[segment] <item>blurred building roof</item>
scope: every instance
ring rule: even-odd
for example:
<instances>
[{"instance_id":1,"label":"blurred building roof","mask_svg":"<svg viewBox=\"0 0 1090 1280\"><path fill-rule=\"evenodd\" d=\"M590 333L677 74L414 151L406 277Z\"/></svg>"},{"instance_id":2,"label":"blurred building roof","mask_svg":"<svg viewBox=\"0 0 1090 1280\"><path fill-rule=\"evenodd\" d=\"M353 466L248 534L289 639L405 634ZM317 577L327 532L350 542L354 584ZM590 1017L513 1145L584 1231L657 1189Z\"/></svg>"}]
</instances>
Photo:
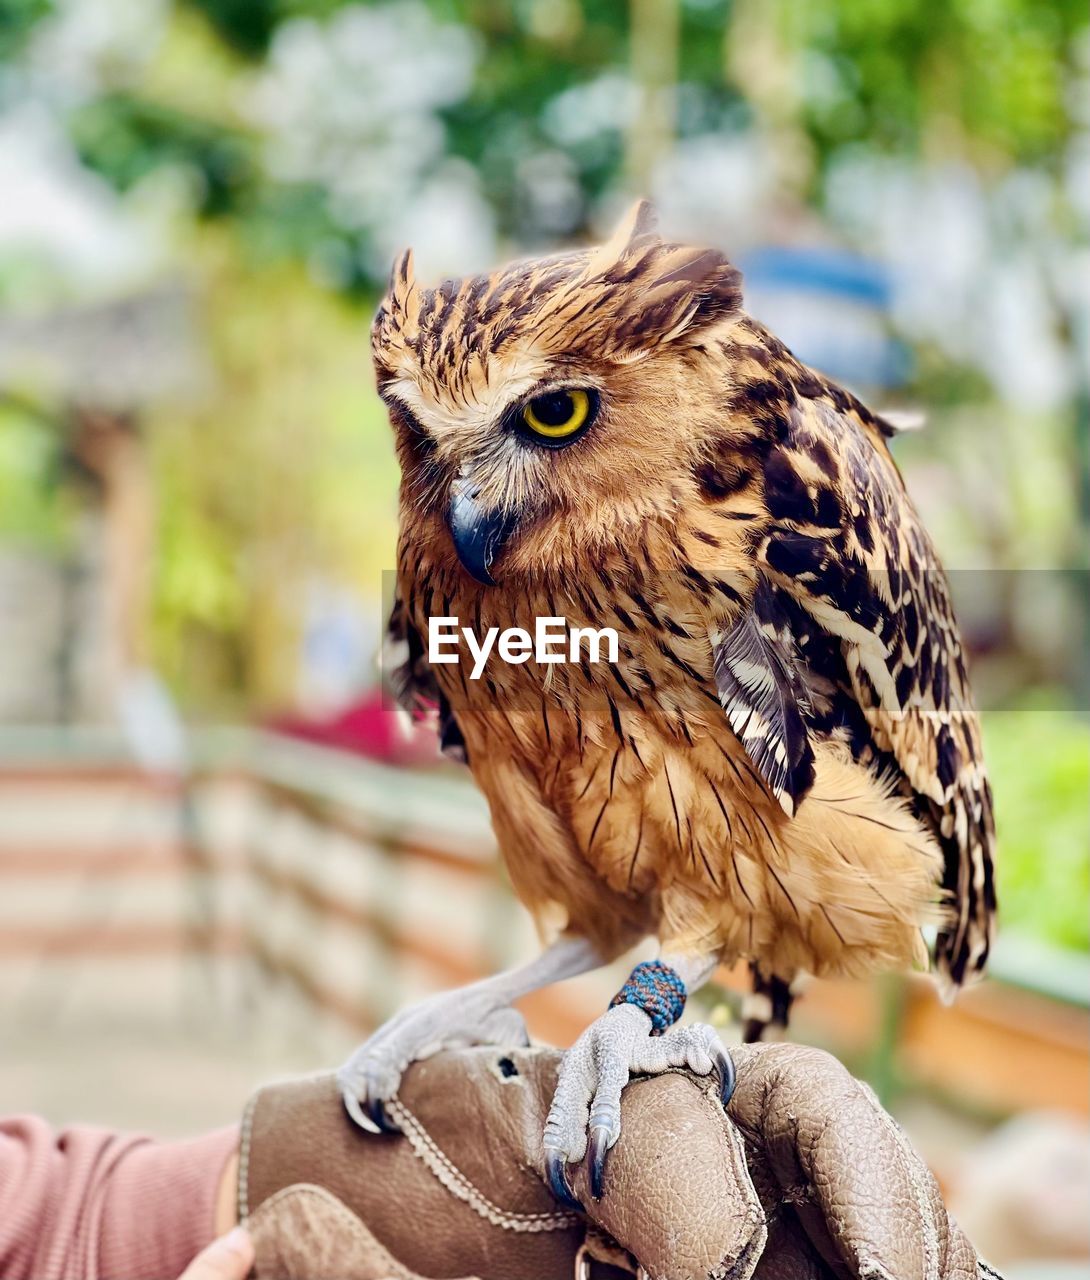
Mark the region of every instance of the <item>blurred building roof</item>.
<instances>
[{"instance_id":1,"label":"blurred building roof","mask_svg":"<svg viewBox=\"0 0 1090 1280\"><path fill-rule=\"evenodd\" d=\"M103 408L130 410L162 397L197 394L208 382L208 369L196 338L191 295L177 283L155 287L120 299L100 303L65 306L30 314L0 314L0 390L27 392Z\"/></svg>"}]
</instances>

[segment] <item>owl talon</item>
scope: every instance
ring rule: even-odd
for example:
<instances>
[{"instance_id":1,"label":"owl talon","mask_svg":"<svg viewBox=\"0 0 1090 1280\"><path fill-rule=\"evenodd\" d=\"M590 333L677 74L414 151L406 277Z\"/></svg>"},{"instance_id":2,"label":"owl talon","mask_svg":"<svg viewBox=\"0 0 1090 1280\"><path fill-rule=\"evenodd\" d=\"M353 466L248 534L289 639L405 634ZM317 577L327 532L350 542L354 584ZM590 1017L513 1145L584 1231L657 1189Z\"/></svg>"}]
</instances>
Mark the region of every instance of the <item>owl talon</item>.
<instances>
[{"instance_id":1,"label":"owl talon","mask_svg":"<svg viewBox=\"0 0 1090 1280\"><path fill-rule=\"evenodd\" d=\"M382 1099L365 1089L361 1091L342 1081L341 1093L343 1105L347 1114L356 1125L367 1133L376 1135L401 1133L400 1129L388 1116Z\"/></svg>"},{"instance_id":2,"label":"owl talon","mask_svg":"<svg viewBox=\"0 0 1090 1280\"><path fill-rule=\"evenodd\" d=\"M547 1149L545 1157L545 1169L547 1182L555 1199L566 1208L579 1212L584 1212L584 1207L574 1194L567 1173L567 1162L562 1151L554 1149Z\"/></svg>"},{"instance_id":3,"label":"owl talon","mask_svg":"<svg viewBox=\"0 0 1090 1280\"><path fill-rule=\"evenodd\" d=\"M375 1097L366 1101L366 1109L369 1116L380 1132L393 1134L401 1132L400 1127L389 1118L382 1099Z\"/></svg>"},{"instance_id":4,"label":"owl talon","mask_svg":"<svg viewBox=\"0 0 1090 1280\"><path fill-rule=\"evenodd\" d=\"M361 1129L368 1133L379 1135L383 1130L364 1110L363 1105L352 1089L342 1088L342 1101L346 1112L352 1121Z\"/></svg>"},{"instance_id":5,"label":"owl talon","mask_svg":"<svg viewBox=\"0 0 1090 1280\"><path fill-rule=\"evenodd\" d=\"M712 1027L702 1024L669 1027L662 1036L652 1035L651 1017L635 1005L624 1003L611 1008L590 1026L565 1054L545 1129L546 1173L555 1195L566 1203L570 1192L565 1165L584 1161L591 1196L597 1201L603 1195L609 1150L621 1136L621 1102L623 1091L631 1075L655 1075L681 1067L706 1078L718 1073L718 1093L725 1107L736 1087L734 1062Z\"/></svg>"},{"instance_id":6,"label":"owl talon","mask_svg":"<svg viewBox=\"0 0 1090 1280\"><path fill-rule=\"evenodd\" d=\"M720 1096L722 1105L725 1109L731 1100L736 1086L736 1070L730 1053L718 1043L714 1047L713 1055L720 1079Z\"/></svg>"},{"instance_id":7,"label":"owl talon","mask_svg":"<svg viewBox=\"0 0 1090 1280\"><path fill-rule=\"evenodd\" d=\"M409 1064L442 1048L478 1044L526 1044L528 1039L523 1016L514 1008L497 1000L485 984L432 997L406 1009L378 1030L338 1071L337 1078L346 1111L358 1128L372 1134L401 1132L386 1112L385 1104L396 1096L401 1077Z\"/></svg>"},{"instance_id":8,"label":"owl talon","mask_svg":"<svg viewBox=\"0 0 1090 1280\"><path fill-rule=\"evenodd\" d=\"M610 1146L610 1131L607 1126L596 1125L591 1128L588 1143L588 1156L589 1178L592 1197L596 1201L601 1200L603 1191L606 1160Z\"/></svg>"}]
</instances>

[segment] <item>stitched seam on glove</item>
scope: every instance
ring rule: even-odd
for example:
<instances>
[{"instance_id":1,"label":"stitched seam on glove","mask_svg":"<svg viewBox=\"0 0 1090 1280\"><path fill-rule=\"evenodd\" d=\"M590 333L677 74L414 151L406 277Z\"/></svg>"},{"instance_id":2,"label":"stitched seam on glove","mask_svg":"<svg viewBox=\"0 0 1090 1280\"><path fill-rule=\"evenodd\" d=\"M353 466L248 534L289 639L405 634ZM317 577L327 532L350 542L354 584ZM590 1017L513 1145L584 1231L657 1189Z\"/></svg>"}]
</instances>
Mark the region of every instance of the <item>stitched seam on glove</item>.
<instances>
[{"instance_id":1,"label":"stitched seam on glove","mask_svg":"<svg viewBox=\"0 0 1090 1280\"><path fill-rule=\"evenodd\" d=\"M730 1158L733 1172L740 1184L748 1188L751 1194L751 1203L744 1216L744 1221L752 1224L753 1230L742 1257L756 1245L756 1256L760 1256L767 1242L767 1218L760 1204L760 1200L753 1183L747 1160L744 1140L741 1134L728 1118L714 1089L709 1089L705 1095L713 1105L717 1107L723 1119L723 1132Z\"/></svg>"},{"instance_id":2,"label":"stitched seam on glove","mask_svg":"<svg viewBox=\"0 0 1090 1280\"><path fill-rule=\"evenodd\" d=\"M414 1153L453 1196L462 1201L492 1225L519 1233L536 1233L561 1230L580 1223L581 1219L577 1214L564 1212L523 1214L504 1210L485 1197L441 1150L412 1112L399 1099L393 1098L386 1105L387 1112L400 1128Z\"/></svg>"},{"instance_id":3,"label":"stitched seam on glove","mask_svg":"<svg viewBox=\"0 0 1090 1280\"><path fill-rule=\"evenodd\" d=\"M244 1111L240 1128L239 1163L237 1179L237 1201L239 1222L245 1223L249 1216L249 1163L251 1151L253 1121L259 1094L254 1094L249 1100Z\"/></svg>"}]
</instances>

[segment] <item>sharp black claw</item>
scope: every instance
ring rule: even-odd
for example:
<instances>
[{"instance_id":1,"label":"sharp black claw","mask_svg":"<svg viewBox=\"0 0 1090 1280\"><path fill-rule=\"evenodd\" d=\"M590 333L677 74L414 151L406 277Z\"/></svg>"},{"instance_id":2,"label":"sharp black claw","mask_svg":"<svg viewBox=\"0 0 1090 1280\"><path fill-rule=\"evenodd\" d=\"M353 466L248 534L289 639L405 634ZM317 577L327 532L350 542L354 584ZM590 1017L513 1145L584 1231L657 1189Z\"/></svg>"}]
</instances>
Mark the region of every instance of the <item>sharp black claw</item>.
<instances>
[{"instance_id":1,"label":"sharp black claw","mask_svg":"<svg viewBox=\"0 0 1090 1280\"><path fill-rule=\"evenodd\" d=\"M589 1178L591 1193L595 1201L601 1200L603 1192L605 1167L610 1144L610 1130L607 1126L597 1125L591 1128L588 1144Z\"/></svg>"},{"instance_id":2,"label":"sharp black claw","mask_svg":"<svg viewBox=\"0 0 1090 1280\"><path fill-rule=\"evenodd\" d=\"M368 1099L365 1105L368 1116L380 1131L384 1133L401 1133L399 1128L387 1115L382 1099Z\"/></svg>"},{"instance_id":3,"label":"sharp black claw","mask_svg":"<svg viewBox=\"0 0 1090 1280\"><path fill-rule=\"evenodd\" d=\"M720 1093L722 1105L726 1108L734 1093L736 1082L736 1073L734 1064L730 1054L724 1049L720 1049L715 1053L716 1063L720 1076Z\"/></svg>"},{"instance_id":4,"label":"sharp black claw","mask_svg":"<svg viewBox=\"0 0 1090 1280\"><path fill-rule=\"evenodd\" d=\"M344 1087L342 1091L342 1101L346 1112L356 1126L368 1133L376 1134L381 1132L380 1128L374 1123L364 1111L359 1098L353 1090Z\"/></svg>"},{"instance_id":5,"label":"sharp black claw","mask_svg":"<svg viewBox=\"0 0 1090 1280\"><path fill-rule=\"evenodd\" d=\"M342 1100L346 1111L354 1123L361 1129L370 1134L399 1133L399 1128L390 1120L380 1099L359 1098L353 1090L343 1089Z\"/></svg>"},{"instance_id":6,"label":"sharp black claw","mask_svg":"<svg viewBox=\"0 0 1090 1280\"><path fill-rule=\"evenodd\" d=\"M566 1208L583 1213L583 1205L575 1196L568 1180L565 1156L556 1149L547 1149L545 1157L545 1168L548 1184L555 1199Z\"/></svg>"}]
</instances>

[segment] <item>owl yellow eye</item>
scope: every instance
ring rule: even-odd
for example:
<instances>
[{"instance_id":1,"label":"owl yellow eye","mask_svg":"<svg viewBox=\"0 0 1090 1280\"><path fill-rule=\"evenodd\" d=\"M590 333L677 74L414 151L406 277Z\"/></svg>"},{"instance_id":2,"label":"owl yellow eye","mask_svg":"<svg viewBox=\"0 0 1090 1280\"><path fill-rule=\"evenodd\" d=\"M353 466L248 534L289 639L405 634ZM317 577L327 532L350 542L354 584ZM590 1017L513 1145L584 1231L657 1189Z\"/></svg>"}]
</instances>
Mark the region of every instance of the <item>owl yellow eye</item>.
<instances>
[{"instance_id":1,"label":"owl yellow eye","mask_svg":"<svg viewBox=\"0 0 1090 1280\"><path fill-rule=\"evenodd\" d=\"M568 442L590 421L594 407L591 392L578 389L552 391L536 397L529 401L521 411L522 422L534 438L547 445L554 445Z\"/></svg>"}]
</instances>

